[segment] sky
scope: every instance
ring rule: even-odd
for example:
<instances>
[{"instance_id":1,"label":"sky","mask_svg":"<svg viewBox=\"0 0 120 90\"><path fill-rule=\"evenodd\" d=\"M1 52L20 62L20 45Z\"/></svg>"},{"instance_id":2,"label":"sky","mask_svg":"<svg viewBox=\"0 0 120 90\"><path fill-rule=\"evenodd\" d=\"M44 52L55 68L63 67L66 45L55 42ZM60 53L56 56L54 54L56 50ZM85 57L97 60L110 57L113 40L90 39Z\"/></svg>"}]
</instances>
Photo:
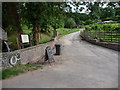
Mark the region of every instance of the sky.
<instances>
[{"instance_id":1,"label":"sky","mask_svg":"<svg viewBox=\"0 0 120 90\"><path fill-rule=\"evenodd\" d=\"M72 11L74 13L76 8L75 5L74 5L72 0L68 0L67 5L69 5L70 7L72 7ZM90 11L87 11L88 8L86 7L86 5L79 5L79 7L78 8L80 9L82 6L84 9L82 11L78 11L79 13L89 13ZM102 6L104 8L107 7L107 5L108 3L105 4ZM77 0L78 1L78 0ZM87 0L86 0L87 1ZM92 0L93 1L93 0ZM95 1L95 0L94 0ZM71 3L72 3L72 4ZM68 9L68 8L67 9Z\"/></svg>"}]
</instances>

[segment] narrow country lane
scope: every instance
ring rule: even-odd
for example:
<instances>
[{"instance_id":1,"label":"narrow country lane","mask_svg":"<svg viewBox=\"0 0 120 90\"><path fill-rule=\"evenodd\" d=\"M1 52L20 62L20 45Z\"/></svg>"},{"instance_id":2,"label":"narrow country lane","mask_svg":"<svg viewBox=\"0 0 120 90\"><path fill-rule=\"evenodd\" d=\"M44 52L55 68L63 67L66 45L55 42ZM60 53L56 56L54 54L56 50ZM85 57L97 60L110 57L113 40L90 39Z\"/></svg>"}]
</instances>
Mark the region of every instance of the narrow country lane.
<instances>
[{"instance_id":1,"label":"narrow country lane","mask_svg":"<svg viewBox=\"0 0 120 90\"><path fill-rule=\"evenodd\" d=\"M83 41L81 41L79 36L79 32L76 32L65 36L59 40L62 45L61 56L57 56L54 58L59 59L59 63L56 64L52 66L45 66L45 68L38 70L26 73L9 79L3 80L3 88L117 88L118 86L118 52L116 51L105 48L99 46L93 45L87 42Z\"/></svg>"}]
</instances>

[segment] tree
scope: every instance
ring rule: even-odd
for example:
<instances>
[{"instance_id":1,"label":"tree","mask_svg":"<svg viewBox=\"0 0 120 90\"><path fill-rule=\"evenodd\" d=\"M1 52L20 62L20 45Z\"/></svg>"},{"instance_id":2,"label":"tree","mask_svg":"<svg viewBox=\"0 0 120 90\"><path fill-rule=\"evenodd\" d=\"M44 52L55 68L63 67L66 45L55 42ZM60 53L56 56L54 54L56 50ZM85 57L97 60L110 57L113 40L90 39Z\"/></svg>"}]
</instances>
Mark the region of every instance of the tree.
<instances>
[{"instance_id":1,"label":"tree","mask_svg":"<svg viewBox=\"0 0 120 90\"><path fill-rule=\"evenodd\" d=\"M64 16L65 18L64 7L65 3L61 2L62 3L58 2L53 2L55 3L48 3L48 7L50 7L46 10L50 13L48 13L49 16L48 17L49 21L48 21L51 26L53 27L54 31L54 35L53 35L55 38L56 34L56 29L64 26Z\"/></svg>"},{"instance_id":2,"label":"tree","mask_svg":"<svg viewBox=\"0 0 120 90\"><path fill-rule=\"evenodd\" d=\"M102 18L114 17L115 15L115 9L114 9L110 7L107 7L103 9Z\"/></svg>"},{"instance_id":3,"label":"tree","mask_svg":"<svg viewBox=\"0 0 120 90\"><path fill-rule=\"evenodd\" d=\"M79 27L79 25L85 23L82 21L85 21L89 19L89 15L88 15L84 13L73 13L71 17L75 20L75 22Z\"/></svg>"},{"instance_id":4,"label":"tree","mask_svg":"<svg viewBox=\"0 0 120 90\"><path fill-rule=\"evenodd\" d=\"M3 12L2 15L3 13L2 17L3 16L2 24L4 28L9 27L7 26L11 25L13 29L18 31L19 35L20 33L24 33L23 32L20 22L20 18L18 13L18 9L16 5L18 4L14 2L6 2L4 3L3 4Z\"/></svg>"},{"instance_id":5,"label":"tree","mask_svg":"<svg viewBox=\"0 0 120 90\"><path fill-rule=\"evenodd\" d=\"M27 23L28 26L33 28L33 32L34 44L38 44L39 42L39 32L45 30L47 30L48 29L50 25L54 28L54 31L56 31L56 29L62 26L63 26L64 22L64 14L63 10L64 4L63 2L59 3L61 2L56 2L52 3L48 2L31 2L33 3L28 2L26 3L24 3L23 6L24 8L22 12L25 14L23 15L24 19L28 22Z\"/></svg>"},{"instance_id":6,"label":"tree","mask_svg":"<svg viewBox=\"0 0 120 90\"><path fill-rule=\"evenodd\" d=\"M90 3L88 6L88 8L90 11L89 15L91 16L91 19L100 19L101 17L102 12L103 8L101 7L100 6L101 3L99 2L93 2L95 3Z\"/></svg>"},{"instance_id":7,"label":"tree","mask_svg":"<svg viewBox=\"0 0 120 90\"><path fill-rule=\"evenodd\" d=\"M65 27L68 28L72 28L76 26L76 24L73 18L66 18L65 23Z\"/></svg>"},{"instance_id":8,"label":"tree","mask_svg":"<svg viewBox=\"0 0 120 90\"><path fill-rule=\"evenodd\" d=\"M120 15L120 1L118 2L109 2L107 6L115 9L116 13L116 15Z\"/></svg>"},{"instance_id":9,"label":"tree","mask_svg":"<svg viewBox=\"0 0 120 90\"><path fill-rule=\"evenodd\" d=\"M34 45L39 44L39 33L41 29L42 25L45 26L44 24L47 24L47 20L48 22L47 18L46 14L47 16L47 9L46 11L47 5L47 3L41 2L43 3L39 2L34 2L30 3L32 2L26 2L28 3L24 3L23 6L24 8L22 12L24 13L23 16L23 17L27 22L28 27L32 27L34 29L32 29L34 41Z\"/></svg>"}]
</instances>

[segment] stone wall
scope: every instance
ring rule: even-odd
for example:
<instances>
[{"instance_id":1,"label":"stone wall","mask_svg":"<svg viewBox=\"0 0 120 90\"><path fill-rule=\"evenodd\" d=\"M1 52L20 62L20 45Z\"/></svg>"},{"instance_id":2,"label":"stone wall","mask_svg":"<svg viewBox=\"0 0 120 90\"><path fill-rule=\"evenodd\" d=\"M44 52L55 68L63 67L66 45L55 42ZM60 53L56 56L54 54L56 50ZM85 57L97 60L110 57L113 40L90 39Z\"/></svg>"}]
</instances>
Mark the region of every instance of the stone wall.
<instances>
[{"instance_id":1,"label":"stone wall","mask_svg":"<svg viewBox=\"0 0 120 90\"><path fill-rule=\"evenodd\" d=\"M35 46L24 49L21 49L20 51L21 63L24 64L28 63L34 61L32 62L36 61L41 60L42 63L44 59L41 58L45 55L45 50L47 46L51 46L53 49L54 45L54 42L49 42L45 44L42 44Z\"/></svg>"},{"instance_id":2,"label":"stone wall","mask_svg":"<svg viewBox=\"0 0 120 90\"><path fill-rule=\"evenodd\" d=\"M55 42L51 41L53 42L49 42L45 44L42 44L30 47L23 49L17 50L12 52L2 53L2 58L0 58L1 60L0 61L4 61L3 60L5 61L3 65L1 66L3 69L7 68L11 66L9 63L9 60L11 56L17 53L21 54L20 55L20 63L22 64L26 64L30 62L37 62L35 61L43 62L44 61L45 51L45 50L47 46L51 46L53 50Z\"/></svg>"},{"instance_id":3,"label":"stone wall","mask_svg":"<svg viewBox=\"0 0 120 90\"><path fill-rule=\"evenodd\" d=\"M83 39L93 44L97 45L111 49L118 51L120 51L120 44L119 43L115 43L105 42L99 42L93 39L87 38L85 38Z\"/></svg>"}]
</instances>

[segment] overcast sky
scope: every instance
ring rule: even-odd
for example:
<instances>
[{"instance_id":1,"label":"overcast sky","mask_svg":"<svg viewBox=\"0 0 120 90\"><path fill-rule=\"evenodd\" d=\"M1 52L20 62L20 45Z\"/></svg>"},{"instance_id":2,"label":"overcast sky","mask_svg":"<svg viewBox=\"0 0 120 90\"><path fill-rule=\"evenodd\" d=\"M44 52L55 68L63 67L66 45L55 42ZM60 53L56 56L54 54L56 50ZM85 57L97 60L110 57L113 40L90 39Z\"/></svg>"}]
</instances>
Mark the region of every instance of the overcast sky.
<instances>
[{"instance_id":1,"label":"overcast sky","mask_svg":"<svg viewBox=\"0 0 120 90\"><path fill-rule=\"evenodd\" d=\"M77 12L75 10L76 8L73 2L74 1L68 0L67 5L70 5L70 7L72 7L72 12ZM86 5L79 5L79 7L78 8L80 9L82 6L84 9L82 11L78 11L79 13L89 13L90 11L87 11L87 8ZM108 3L107 3L102 6L104 8L107 6ZM67 9L69 9L68 7ZM72 3L72 4L71 3ZM87 12L86 12L87 11Z\"/></svg>"}]
</instances>

